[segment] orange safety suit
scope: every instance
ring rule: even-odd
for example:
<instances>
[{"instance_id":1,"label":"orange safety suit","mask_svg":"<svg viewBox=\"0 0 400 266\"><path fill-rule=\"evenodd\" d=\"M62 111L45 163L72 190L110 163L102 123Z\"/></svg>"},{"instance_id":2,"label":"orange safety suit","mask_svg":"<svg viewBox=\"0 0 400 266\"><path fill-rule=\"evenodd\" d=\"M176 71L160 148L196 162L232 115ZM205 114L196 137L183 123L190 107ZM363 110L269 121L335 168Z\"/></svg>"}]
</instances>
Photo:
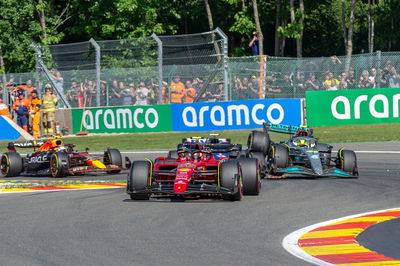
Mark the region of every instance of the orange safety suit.
<instances>
[{"instance_id":1,"label":"orange safety suit","mask_svg":"<svg viewBox=\"0 0 400 266\"><path fill-rule=\"evenodd\" d=\"M186 89L185 92L185 103L193 103L193 102L197 95L197 93L195 89L191 87L191 88Z\"/></svg>"},{"instance_id":2,"label":"orange safety suit","mask_svg":"<svg viewBox=\"0 0 400 266\"><path fill-rule=\"evenodd\" d=\"M10 118L11 120L12 118L11 116L7 105L1 102L0 105L0 116L6 116Z\"/></svg>"},{"instance_id":3,"label":"orange safety suit","mask_svg":"<svg viewBox=\"0 0 400 266\"><path fill-rule=\"evenodd\" d=\"M40 114L40 110L42 103L42 102L40 99L36 98L32 98L31 103L29 110L29 113L32 120L32 133L34 138L39 138L40 136L40 122L41 118Z\"/></svg>"},{"instance_id":4,"label":"orange safety suit","mask_svg":"<svg viewBox=\"0 0 400 266\"><path fill-rule=\"evenodd\" d=\"M185 94L185 87L183 83L181 82L174 82L172 81L170 86L171 96L171 103L182 103L182 99Z\"/></svg>"}]
</instances>

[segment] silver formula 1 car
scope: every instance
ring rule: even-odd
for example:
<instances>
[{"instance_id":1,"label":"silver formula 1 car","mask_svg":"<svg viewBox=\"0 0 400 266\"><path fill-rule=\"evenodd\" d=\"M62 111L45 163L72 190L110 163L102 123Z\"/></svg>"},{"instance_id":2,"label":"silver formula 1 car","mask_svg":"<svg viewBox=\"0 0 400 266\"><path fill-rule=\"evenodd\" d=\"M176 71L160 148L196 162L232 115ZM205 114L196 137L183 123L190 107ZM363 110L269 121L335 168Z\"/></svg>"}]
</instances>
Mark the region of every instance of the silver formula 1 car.
<instances>
[{"instance_id":1,"label":"silver formula 1 car","mask_svg":"<svg viewBox=\"0 0 400 266\"><path fill-rule=\"evenodd\" d=\"M313 130L309 128L305 127L290 126L264 123L264 131L252 131L249 136L248 141L248 147L250 151L261 152L265 155L266 167L267 173L271 176L301 176L324 177L334 177L353 178L358 177L357 157L354 151L341 148L337 153L336 157L332 155L332 146L328 144L320 143L317 138L313 137ZM277 132L291 135L289 139L278 143L273 143L270 139L268 132Z\"/></svg>"}]
</instances>

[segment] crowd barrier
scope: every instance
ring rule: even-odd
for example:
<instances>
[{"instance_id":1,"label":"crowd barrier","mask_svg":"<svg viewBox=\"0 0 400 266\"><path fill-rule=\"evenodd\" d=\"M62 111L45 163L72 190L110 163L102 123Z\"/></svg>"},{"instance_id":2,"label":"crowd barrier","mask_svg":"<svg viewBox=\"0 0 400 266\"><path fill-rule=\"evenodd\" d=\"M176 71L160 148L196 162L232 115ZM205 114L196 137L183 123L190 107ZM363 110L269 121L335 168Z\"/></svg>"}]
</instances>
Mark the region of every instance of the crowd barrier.
<instances>
[{"instance_id":1,"label":"crowd barrier","mask_svg":"<svg viewBox=\"0 0 400 266\"><path fill-rule=\"evenodd\" d=\"M383 88L381 89L361 89L349 90L327 91L311 91L306 93L306 112L307 124L312 127L319 126L357 125L368 124L400 123L399 112L400 88Z\"/></svg>"},{"instance_id":2,"label":"crowd barrier","mask_svg":"<svg viewBox=\"0 0 400 266\"><path fill-rule=\"evenodd\" d=\"M264 122L294 125L303 124L302 109L302 104L301 99L266 99L262 100L249 100L225 102L215 102L184 104L141 106L117 107L102 108L76 109L71 109L72 121L72 133L76 133L80 131L87 131L90 133L125 133L148 132L164 132L179 131L183 132L200 131L211 131L235 129L244 129L261 128Z\"/></svg>"}]
</instances>

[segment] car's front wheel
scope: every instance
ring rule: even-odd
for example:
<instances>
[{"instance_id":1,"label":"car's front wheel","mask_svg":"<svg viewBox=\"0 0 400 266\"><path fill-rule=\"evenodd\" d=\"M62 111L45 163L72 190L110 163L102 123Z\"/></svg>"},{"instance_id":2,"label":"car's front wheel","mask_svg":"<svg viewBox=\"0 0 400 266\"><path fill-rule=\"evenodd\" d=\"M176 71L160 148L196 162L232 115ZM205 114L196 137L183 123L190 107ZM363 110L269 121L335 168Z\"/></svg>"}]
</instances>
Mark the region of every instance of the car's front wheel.
<instances>
[{"instance_id":1,"label":"car's front wheel","mask_svg":"<svg viewBox=\"0 0 400 266\"><path fill-rule=\"evenodd\" d=\"M237 201L241 200L243 194L242 181L239 166L237 160L231 160L221 163L219 171L220 185L221 187L229 189L232 193L231 195L225 194L222 195L222 199L225 200Z\"/></svg>"},{"instance_id":2,"label":"car's front wheel","mask_svg":"<svg viewBox=\"0 0 400 266\"><path fill-rule=\"evenodd\" d=\"M149 161L134 161L131 166L127 179L127 191L130 196L132 200L149 200L151 194L145 192L147 186L151 185L151 179L150 175L151 165Z\"/></svg>"},{"instance_id":3,"label":"car's front wheel","mask_svg":"<svg viewBox=\"0 0 400 266\"><path fill-rule=\"evenodd\" d=\"M50 160L50 169L52 176L57 178L62 177L66 177L69 173L69 158L67 153L65 152L56 152L51 155Z\"/></svg>"}]
</instances>

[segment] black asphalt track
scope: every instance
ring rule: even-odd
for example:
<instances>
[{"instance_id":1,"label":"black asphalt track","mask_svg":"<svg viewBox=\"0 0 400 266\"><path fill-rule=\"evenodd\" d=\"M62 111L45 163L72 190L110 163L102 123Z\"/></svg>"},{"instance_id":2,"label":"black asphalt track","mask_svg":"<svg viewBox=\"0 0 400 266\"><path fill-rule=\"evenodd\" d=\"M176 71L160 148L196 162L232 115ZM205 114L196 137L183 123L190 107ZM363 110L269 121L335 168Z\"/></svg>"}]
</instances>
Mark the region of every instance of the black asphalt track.
<instances>
[{"instance_id":1,"label":"black asphalt track","mask_svg":"<svg viewBox=\"0 0 400 266\"><path fill-rule=\"evenodd\" d=\"M145 202L131 201L123 189L75 191L36 193L0 194L0 249L1 265L184 265L309 265L290 254L282 248L281 241L288 234L300 228L320 222L354 214L389 208L400 207L400 198L398 192L400 188L400 154L378 154L358 153L360 175L359 179L310 179L262 180L262 193L258 196L246 196L239 202L229 202L214 200L171 201L167 199L155 199ZM397 150L395 146L390 144L383 145L355 144L357 150L388 149ZM158 154L129 154L134 158L154 157ZM101 176L106 179L125 179L125 174L113 176ZM393 242L387 241L386 246L392 246Z\"/></svg>"}]
</instances>

